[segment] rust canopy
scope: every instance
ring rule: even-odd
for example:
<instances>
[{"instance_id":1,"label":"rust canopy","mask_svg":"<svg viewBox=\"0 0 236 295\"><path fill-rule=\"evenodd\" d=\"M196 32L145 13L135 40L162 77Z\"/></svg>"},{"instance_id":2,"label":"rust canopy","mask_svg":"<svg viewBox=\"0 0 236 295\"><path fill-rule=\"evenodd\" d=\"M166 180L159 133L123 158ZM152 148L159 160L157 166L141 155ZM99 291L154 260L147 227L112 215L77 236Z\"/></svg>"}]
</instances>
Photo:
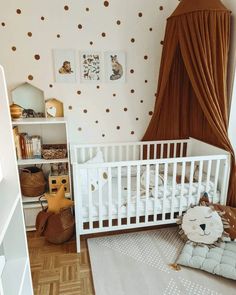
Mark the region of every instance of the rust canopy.
<instances>
[{"instance_id":1,"label":"rust canopy","mask_svg":"<svg viewBox=\"0 0 236 295\"><path fill-rule=\"evenodd\" d=\"M153 116L143 138L144 141L149 140L153 140L187 138L191 136L222 148L230 152L232 157L232 162L230 182L228 197L228 204L236 207L235 172L235 159L233 150L229 140L227 131L228 127L228 108L229 100L227 94L227 74L228 56L230 37L230 11L218 0L182 0L174 12L167 20L161 63L160 67L156 102Z\"/></svg>"}]
</instances>

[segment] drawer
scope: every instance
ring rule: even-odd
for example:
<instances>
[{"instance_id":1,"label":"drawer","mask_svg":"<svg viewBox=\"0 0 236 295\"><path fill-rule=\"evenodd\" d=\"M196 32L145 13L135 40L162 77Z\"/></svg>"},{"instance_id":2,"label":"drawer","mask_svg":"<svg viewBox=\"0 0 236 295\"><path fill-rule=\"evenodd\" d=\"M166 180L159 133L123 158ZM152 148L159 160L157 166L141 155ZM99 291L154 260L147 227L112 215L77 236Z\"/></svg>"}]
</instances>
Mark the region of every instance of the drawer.
<instances>
[{"instance_id":1,"label":"drawer","mask_svg":"<svg viewBox=\"0 0 236 295\"><path fill-rule=\"evenodd\" d=\"M37 215L42 209L41 205L38 203L26 203L28 204L24 204L23 208L24 210L24 214L26 230L29 231L35 230L35 224Z\"/></svg>"}]
</instances>

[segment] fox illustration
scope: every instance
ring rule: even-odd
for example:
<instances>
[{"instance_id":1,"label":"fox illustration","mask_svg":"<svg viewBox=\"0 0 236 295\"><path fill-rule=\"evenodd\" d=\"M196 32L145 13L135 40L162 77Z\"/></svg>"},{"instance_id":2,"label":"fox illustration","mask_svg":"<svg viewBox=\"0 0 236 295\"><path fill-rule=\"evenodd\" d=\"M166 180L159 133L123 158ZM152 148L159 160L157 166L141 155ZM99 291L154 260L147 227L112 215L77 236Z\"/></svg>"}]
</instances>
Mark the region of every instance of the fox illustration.
<instances>
[{"instance_id":1,"label":"fox illustration","mask_svg":"<svg viewBox=\"0 0 236 295\"><path fill-rule=\"evenodd\" d=\"M120 79L123 75L123 68L121 64L119 62L117 58L117 55L112 56L111 54L110 58L111 56L111 65L113 74L110 76L110 80L116 80Z\"/></svg>"}]
</instances>

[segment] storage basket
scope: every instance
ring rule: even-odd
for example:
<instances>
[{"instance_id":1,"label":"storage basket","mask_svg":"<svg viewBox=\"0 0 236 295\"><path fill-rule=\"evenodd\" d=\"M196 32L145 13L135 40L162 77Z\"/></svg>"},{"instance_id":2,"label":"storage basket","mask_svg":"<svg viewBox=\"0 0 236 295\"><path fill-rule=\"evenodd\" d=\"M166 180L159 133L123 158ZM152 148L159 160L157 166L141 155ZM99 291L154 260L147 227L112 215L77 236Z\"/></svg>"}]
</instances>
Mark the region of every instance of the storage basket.
<instances>
[{"instance_id":1,"label":"storage basket","mask_svg":"<svg viewBox=\"0 0 236 295\"><path fill-rule=\"evenodd\" d=\"M20 182L22 194L27 197L36 197L41 195L45 193L46 185L46 183L43 172L40 168L36 167L26 167L28 168L21 169L20 176Z\"/></svg>"},{"instance_id":2,"label":"storage basket","mask_svg":"<svg viewBox=\"0 0 236 295\"><path fill-rule=\"evenodd\" d=\"M45 159L59 159L66 158L67 154L67 145L65 144L44 144L46 145L42 145L42 157Z\"/></svg>"}]
</instances>

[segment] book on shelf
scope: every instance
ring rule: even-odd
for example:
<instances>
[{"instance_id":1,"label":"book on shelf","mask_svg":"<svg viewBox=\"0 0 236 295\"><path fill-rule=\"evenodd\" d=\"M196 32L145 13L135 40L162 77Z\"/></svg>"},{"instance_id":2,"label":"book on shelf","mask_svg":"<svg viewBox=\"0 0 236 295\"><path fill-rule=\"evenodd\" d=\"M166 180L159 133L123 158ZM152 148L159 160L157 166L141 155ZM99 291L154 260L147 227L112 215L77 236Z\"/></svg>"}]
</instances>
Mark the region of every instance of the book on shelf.
<instances>
[{"instance_id":1,"label":"book on shelf","mask_svg":"<svg viewBox=\"0 0 236 295\"><path fill-rule=\"evenodd\" d=\"M18 160L23 159L34 159L41 158L41 137L36 135L30 136L26 133L19 133L18 127L16 126L14 127L13 128L13 132L15 144L16 153L17 157Z\"/></svg>"}]
</instances>

